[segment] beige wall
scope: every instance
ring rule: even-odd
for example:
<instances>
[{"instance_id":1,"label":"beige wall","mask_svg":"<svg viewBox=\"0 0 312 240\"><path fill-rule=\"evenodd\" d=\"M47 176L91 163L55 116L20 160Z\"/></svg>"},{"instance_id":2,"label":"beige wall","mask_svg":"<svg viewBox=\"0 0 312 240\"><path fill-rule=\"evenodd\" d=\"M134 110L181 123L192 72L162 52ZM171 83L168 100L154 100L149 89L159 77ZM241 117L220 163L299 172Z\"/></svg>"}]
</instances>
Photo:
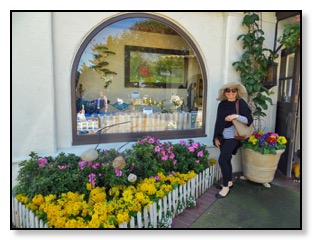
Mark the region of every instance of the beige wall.
<instances>
[{"instance_id":1,"label":"beige wall","mask_svg":"<svg viewBox=\"0 0 312 240\"><path fill-rule=\"evenodd\" d=\"M95 146L72 146L71 105L71 70L74 58L80 45L88 34L102 22L119 13L109 12L64 12L52 13L46 12L42 13L38 12L28 13L18 12L12 14L12 95L13 99L12 108L12 147L13 185L17 170L17 163L22 160L27 159L30 152L34 151L41 155L55 155L60 152L80 154L83 150ZM206 131L207 137L194 139L209 146L210 157L218 157L218 150L212 146L212 136L217 106L217 89L227 82L239 79L239 75L232 66L232 62L236 61L240 58L242 51L240 45L236 40L237 36L244 31L241 25L243 13L203 12L165 12L161 13L154 13L171 21L184 30L193 40L203 57L208 78L207 89L207 96ZM267 38L266 43L267 47L272 49L275 26L274 12L263 14L263 28ZM267 126L266 130L274 130L276 102L274 98L274 104L268 111L269 115L266 121ZM241 170L239 154L233 159L234 171ZM101 148L119 147L124 143L118 144L102 144Z\"/></svg>"}]
</instances>

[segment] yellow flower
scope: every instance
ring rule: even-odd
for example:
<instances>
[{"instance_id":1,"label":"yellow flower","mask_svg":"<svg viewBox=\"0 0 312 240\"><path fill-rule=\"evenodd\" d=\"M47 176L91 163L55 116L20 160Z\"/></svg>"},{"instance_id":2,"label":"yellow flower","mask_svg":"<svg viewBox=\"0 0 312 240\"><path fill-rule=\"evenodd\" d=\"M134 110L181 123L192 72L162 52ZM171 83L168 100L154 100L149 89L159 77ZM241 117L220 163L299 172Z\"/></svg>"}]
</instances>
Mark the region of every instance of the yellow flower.
<instances>
[{"instance_id":1,"label":"yellow flower","mask_svg":"<svg viewBox=\"0 0 312 240\"><path fill-rule=\"evenodd\" d=\"M165 192L162 190L160 190L156 192L156 197L159 198L163 198L165 196Z\"/></svg>"},{"instance_id":2,"label":"yellow flower","mask_svg":"<svg viewBox=\"0 0 312 240\"><path fill-rule=\"evenodd\" d=\"M45 199L44 201L44 198L42 194L40 194L36 195L32 200L32 203L35 205L39 206L44 203Z\"/></svg>"},{"instance_id":3,"label":"yellow flower","mask_svg":"<svg viewBox=\"0 0 312 240\"><path fill-rule=\"evenodd\" d=\"M119 225L125 222L129 222L130 218L129 219L129 214L126 212L122 212L120 211L117 215L117 219L118 225Z\"/></svg>"},{"instance_id":4,"label":"yellow flower","mask_svg":"<svg viewBox=\"0 0 312 240\"><path fill-rule=\"evenodd\" d=\"M93 220L89 221L88 226L88 228L99 228L101 223L101 222L97 217L96 218L94 214L92 217L92 219Z\"/></svg>"},{"instance_id":5,"label":"yellow flower","mask_svg":"<svg viewBox=\"0 0 312 240\"><path fill-rule=\"evenodd\" d=\"M49 220L49 226L54 226L56 228L64 228L66 223L67 218L63 217L58 217L60 218L56 218L55 221L51 220L50 222Z\"/></svg>"},{"instance_id":6,"label":"yellow flower","mask_svg":"<svg viewBox=\"0 0 312 240\"><path fill-rule=\"evenodd\" d=\"M287 143L287 139L283 136L279 136L277 139L277 143L280 144L286 144Z\"/></svg>"},{"instance_id":7,"label":"yellow flower","mask_svg":"<svg viewBox=\"0 0 312 240\"><path fill-rule=\"evenodd\" d=\"M86 183L86 189L89 191L91 191L93 187L94 186L90 183Z\"/></svg>"},{"instance_id":8,"label":"yellow flower","mask_svg":"<svg viewBox=\"0 0 312 240\"><path fill-rule=\"evenodd\" d=\"M213 158L212 157L209 161L211 162L209 163L213 165L217 163L217 160Z\"/></svg>"},{"instance_id":9,"label":"yellow flower","mask_svg":"<svg viewBox=\"0 0 312 240\"><path fill-rule=\"evenodd\" d=\"M46 203L51 204L49 203L54 202L52 201L56 199L56 195L54 194L49 194L49 195L44 197Z\"/></svg>"},{"instance_id":10,"label":"yellow flower","mask_svg":"<svg viewBox=\"0 0 312 240\"><path fill-rule=\"evenodd\" d=\"M254 135L251 135L249 138L248 142L253 143L251 144L256 145L258 141L255 137ZM260 132L260 131L259 130L259 132Z\"/></svg>"},{"instance_id":11,"label":"yellow flower","mask_svg":"<svg viewBox=\"0 0 312 240\"><path fill-rule=\"evenodd\" d=\"M20 202L24 204L26 204L28 201L28 197L23 195L24 194L18 194L17 196L16 194L16 199Z\"/></svg>"}]
</instances>

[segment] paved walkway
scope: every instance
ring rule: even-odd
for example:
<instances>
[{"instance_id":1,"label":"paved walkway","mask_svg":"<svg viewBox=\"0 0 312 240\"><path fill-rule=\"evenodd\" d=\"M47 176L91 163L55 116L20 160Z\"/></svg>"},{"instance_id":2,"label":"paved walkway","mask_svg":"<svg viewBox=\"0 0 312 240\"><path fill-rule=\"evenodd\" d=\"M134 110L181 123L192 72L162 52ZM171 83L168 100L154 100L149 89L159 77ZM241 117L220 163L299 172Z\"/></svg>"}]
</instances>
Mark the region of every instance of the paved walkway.
<instances>
[{"instance_id":1,"label":"paved walkway","mask_svg":"<svg viewBox=\"0 0 312 240\"><path fill-rule=\"evenodd\" d=\"M173 219L172 228L188 228L202 216L215 202L220 200L215 198L215 194L220 191L213 186L210 188L197 199L195 208L187 208L180 214ZM300 192L301 187L301 183L295 182L290 178L286 178L286 177L282 175L277 171L274 179L272 182L273 185L290 189ZM234 185L240 174L239 173L233 179ZM271 194L274 194L273 190ZM259 184L261 190L261 185Z\"/></svg>"},{"instance_id":2,"label":"paved walkway","mask_svg":"<svg viewBox=\"0 0 312 240\"><path fill-rule=\"evenodd\" d=\"M221 190L216 189L215 187L211 187L196 200L196 206L193 208L188 208L183 211L184 212L180 214L173 219L173 222L171 228L187 228L201 216L217 199L215 198L215 194L219 192Z\"/></svg>"}]
</instances>

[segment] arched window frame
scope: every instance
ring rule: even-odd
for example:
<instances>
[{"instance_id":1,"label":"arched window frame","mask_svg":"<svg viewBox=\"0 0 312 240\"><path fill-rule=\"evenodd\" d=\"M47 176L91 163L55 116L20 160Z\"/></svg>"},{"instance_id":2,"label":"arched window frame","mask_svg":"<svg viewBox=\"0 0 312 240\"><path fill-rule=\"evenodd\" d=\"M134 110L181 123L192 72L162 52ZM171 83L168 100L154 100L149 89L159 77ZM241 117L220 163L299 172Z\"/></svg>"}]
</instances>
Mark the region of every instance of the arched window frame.
<instances>
[{"instance_id":1,"label":"arched window frame","mask_svg":"<svg viewBox=\"0 0 312 240\"><path fill-rule=\"evenodd\" d=\"M88 35L80 46L74 59L72 67L71 78L71 95L72 117L72 133L73 145L119 142L126 142L135 141L144 136L150 135L162 139L180 139L200 137L206 137L206 120L207 78L204 62L198 49L194 42L192 40L182 29L172 22L160 16L147 13L128 13L116 16L109 19L98 26ZM114 23L128 18L147 18L161 22L167 25L176 31L179 35L183 37L192 48L195 53L201 68L203 83L203 93L202 116L202 127L197 129L178 130L168 131L135 132L121 133L106 133L90 135L77 135L77 128L76 102L75 97L76 89L75 85L77 76L76 72L82 55L85 48L96 35L103 29Z\"/></svg>"}]
</instances>

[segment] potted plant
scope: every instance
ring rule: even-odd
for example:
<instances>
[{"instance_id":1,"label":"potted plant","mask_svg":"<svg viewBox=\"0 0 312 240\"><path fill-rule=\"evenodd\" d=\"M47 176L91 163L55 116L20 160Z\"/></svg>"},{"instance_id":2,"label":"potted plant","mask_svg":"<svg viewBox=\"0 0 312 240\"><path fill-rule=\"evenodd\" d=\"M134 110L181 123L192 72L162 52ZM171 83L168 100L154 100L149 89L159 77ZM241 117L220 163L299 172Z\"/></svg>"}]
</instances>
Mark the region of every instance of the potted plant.
<instances>
[{"instance_id":1,"label":"potted plant","mask_svg":"<svg viewBox=\"0 0 312 240\"><path fill-rule=\"evenodd\" d=\"M247 12L244 17L242 24L247 27L247 33L239 35L237 40L242 40L242 47L244 50L240 61L233 62L233 66L236 66L236 71L240 71L241 83L245 86L248 93L248 103L251 108L254 119L254 125L255 133L248 139L243 142L242 156L243 172L241 179L248 179L262 184L267 187L271 187L269 183L274 177L278 162L287 142L285 138L277 135L276 133L263 133L260 119L266 116L264 111L268 109L268 104L272 104L272 100L269 96L274 93L268 90L263 83L268 73L268 70L274 61L275 56L272 50L264 47L264 32L260 27L258 14Z\"/></svg>"},{"instance_id":2,"label":"potted plant","mask_svg":"<svg viewBox=\"0 0 312 240\"><path fill-rule=\"evenodd\" d=\"M270 187L269 183L273 180L276 169L281 155L285 150L287 142L286 138L284 136L280 136L276 133L271 132L263 133L263 131L256 132L247 139L243 141L243 168L244 177L241 179L248 179L255 182L262 183L266 187Z\"/></svg>"},{"instance_id":3,"label":"potted plant","mask_svg":"<svg viewBox=\"0 0 312 240\"><path fill-rule=\"evenodd\" d=\"M298 46L300 46L300 31L301 33L300 26L301 26L300 21L300 16L298 16L294 19L293 19L284 26L283 34L278 38L278 42L285 46L285 48L289 49L291 51L295 51Z\"/></svg>"}]
</instances>

